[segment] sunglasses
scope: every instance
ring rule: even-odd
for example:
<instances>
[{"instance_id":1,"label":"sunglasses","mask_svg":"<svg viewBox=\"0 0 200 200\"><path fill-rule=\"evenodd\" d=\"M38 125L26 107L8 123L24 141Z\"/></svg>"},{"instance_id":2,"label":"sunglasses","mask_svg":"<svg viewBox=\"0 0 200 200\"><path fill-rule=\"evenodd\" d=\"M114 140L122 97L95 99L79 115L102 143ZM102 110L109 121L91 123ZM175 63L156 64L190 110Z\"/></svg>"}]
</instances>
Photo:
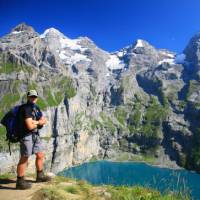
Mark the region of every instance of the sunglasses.
<instances>
[{"instance_id":1,"label":"sunglasses","mask_svg":"<svg viewBox=\"0 0 200 200\"><path fill-rule=\"evenodd\" d=\"M37 96L28 96L32 98L37 98Z\"/></svg>"}]
</instances>

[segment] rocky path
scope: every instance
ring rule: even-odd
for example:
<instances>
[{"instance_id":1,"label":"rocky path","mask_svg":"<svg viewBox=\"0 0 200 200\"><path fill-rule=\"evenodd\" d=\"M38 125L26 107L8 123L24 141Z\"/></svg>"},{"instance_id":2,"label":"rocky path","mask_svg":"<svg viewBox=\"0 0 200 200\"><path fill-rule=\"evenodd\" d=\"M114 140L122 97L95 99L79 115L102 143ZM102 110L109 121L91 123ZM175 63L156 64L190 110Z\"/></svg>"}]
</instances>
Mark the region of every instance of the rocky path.
<instances>
[{"instance_id":1,"label":"rocky path","mask_svg":"<svg viewBox=\"0 0 200 200\"><path fill-rule=\"evenodd\" d=\"M35 183L35 180L32 178L27 178L28 181L32 183L32 188L27 190L19 190L15 189L16 182L15 179L0 179L0 200L28 200L32 199L32 195L38 190L48 183Z\"/></svg>"}]
</instances>

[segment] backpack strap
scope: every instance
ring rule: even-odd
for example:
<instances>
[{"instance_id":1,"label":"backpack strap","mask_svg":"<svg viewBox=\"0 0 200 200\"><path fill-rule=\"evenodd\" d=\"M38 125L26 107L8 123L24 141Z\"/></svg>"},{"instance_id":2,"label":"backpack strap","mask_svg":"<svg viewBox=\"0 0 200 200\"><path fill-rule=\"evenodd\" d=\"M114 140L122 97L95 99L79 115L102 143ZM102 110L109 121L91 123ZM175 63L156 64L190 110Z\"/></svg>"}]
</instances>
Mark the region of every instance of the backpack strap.
<instances>
[{"instance_id":1,"label":"backpack strap","mask_svg":"<svg viewBox=\"0 0 200 200\"><path fill-rule=\"evenodd\" d=\"M38 120L42 117L42 113L39 107L35 104L33 106L33 112L34 110L36 120Z\"/></svg>"}]
</instances>

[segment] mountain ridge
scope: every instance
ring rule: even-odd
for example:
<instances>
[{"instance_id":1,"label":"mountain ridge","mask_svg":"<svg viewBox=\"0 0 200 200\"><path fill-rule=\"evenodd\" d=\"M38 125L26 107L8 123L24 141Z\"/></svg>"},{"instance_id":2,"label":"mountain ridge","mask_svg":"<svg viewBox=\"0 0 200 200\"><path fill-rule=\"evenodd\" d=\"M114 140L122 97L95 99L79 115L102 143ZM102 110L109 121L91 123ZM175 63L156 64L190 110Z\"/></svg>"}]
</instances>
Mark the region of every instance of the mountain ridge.
<instances>
[{"instance_id":1,"label":"mountain ridge","mask_svg":"<svg viewBox=\"0 0 200 200\"><path fill-rule=\"evenodd\" d=\"M198 94L200 89L199 76L199 63L198 58L200 45L197 38L191 42L182 54L177 54L168 50L156 48L144 40L138 39L134 43L115 52L108 52L96 46L94 42L86 37L80 37L72 40L53 28L48 29L41 35L35 32L33 28L24 24L19 24L10 33L0 39L0 107L1 115L14 105L25 101L25 94L28 89L37 89L40 95L38 103L44 112L49 122L47 126L42 129L41 134L47 155L46 168L54 172L58 172L67 167L87 161L95 157L99 159L128 160L142 160L149 156L154 164L184 168L200 171L199 128L198 124L200 99ZM12 170L16 163L17 147L14 156L7 160L7 153L5 145L2 141L0 157L6 164L0 168L0 172ZM0 127L1 138L3 138L3 128Z\"/></svg>"}]
</instances>

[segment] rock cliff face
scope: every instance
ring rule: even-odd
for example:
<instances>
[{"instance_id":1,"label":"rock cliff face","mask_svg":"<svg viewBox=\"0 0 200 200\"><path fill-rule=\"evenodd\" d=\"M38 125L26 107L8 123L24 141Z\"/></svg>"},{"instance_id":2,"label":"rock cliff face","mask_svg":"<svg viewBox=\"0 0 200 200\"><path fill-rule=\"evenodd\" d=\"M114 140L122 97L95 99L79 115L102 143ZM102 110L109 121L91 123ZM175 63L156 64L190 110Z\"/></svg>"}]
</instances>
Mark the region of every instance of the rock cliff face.
<instances>
[{"instance_id":1,"label":"rock cliff face","mask_svg":"<svg viewBox=\"0 0 200 200\"><path fill-rule=\"evenodd\" d=\"M106 52L98 47L88 37L80 37L76 39L70 39L54 28L47 29L41 36L31 27L21 23L9 33L0 39L0 117L13 106L26 100L25 94L28 89L36 89L40 96L38 103L48 120L48 124L40 131L46 155L45 168L57 173L67 167L94 159L134 160L139 158L144 159L149 157L157 163L172 166L181 166L190 169L200 170L200 163L199 94L200 89L199 78L199 34L192 39L182 54L178 55L165 49L157 49L144 40L138 40L131 45L113 53ZM14 170L19 157L18 146L14 145L11 157L4 141L5 131L0 125L0 145L1 149L0 158L1 162L0 173ZM34 171L34 159L31 158L29 170Z\"/></svg>"}]
</instances>

